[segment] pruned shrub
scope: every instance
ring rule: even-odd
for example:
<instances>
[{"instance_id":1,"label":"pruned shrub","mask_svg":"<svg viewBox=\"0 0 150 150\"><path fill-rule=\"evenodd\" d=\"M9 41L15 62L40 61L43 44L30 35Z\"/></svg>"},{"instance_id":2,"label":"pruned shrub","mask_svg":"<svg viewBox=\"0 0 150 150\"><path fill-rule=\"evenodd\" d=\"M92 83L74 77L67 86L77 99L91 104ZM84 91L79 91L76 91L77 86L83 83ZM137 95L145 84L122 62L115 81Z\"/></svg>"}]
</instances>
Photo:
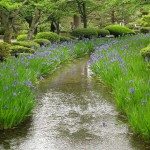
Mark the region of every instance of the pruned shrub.
<instances>
[{"instance_id":1,"label":"pruned shrub","mask_svg":"<svg viewBox=\"0 0 150 150\"><path fill-rule=\"evenodd\" d=\"M4 42L0 42L0 61L4 61L10 54L10 45Z\"/></svg>"},{"instance_id":2,"label":"pruned shrub","mask_svg":"<svg viewBox=\"0 0 150 150\"><path fill-rule=\"evenodd\" d=\"M27 39L27 34L22 34L17 36L17 41L26 41Z\"/></svg>"},{"instance_id":3,"label":"pruned shrub","mask_svg":"<svg viewBox=\"0 0 150 150\"><path fill-rule=\"evenodd\" d=\"M71 35L79 38L80 39L85 38L89 38L90 39L94 37L97 37L98 35L97 30L93 28L80 28L82 29L77 29L72 31L71 34Z\"/></svg>"},{"instance_id":4,"label":"pruned shrub","mask_svg":"<svg viewBox=\"0 0 150 150\"><path fill-rule=\"evenodd\" d=\"M72 40L71 39L71 38L66 36L60 36L60 42L64 42Z\"/></svg>"},{"instance_id":5,"label":"pruned shrub","mask_svg":"<svg viewBox=\"0 0 150 150\"><path fill-rule=\"evenodd\" d=\"M19 41L21 42L17 42L13 43L13 45L17 45L24 46L24 47L36 49L40 47L41 46L37 43L33 41Z\"/></svg>"},{"instance_id":6,"label":"pruned shrub","mask_svg":"<svg viewBox=\"0 0 150 150\"><path fill-rule=\"evenodd\" d=\"M141 49L141 55L145 58L149 60L150 60L150 45L145 48Z\"/></svg>"},{"instance_id":7,"label":"pruned shrub","mask_svg":"<svg viewBox=\"0 0 150 150\"><path fill-rule=\"evenodd\" d=\"M130 34L134 34L136 33L132 30L124 26L116 25L110 25L104 28L108 30L109 30L110 34L114 35L115 37L122 36Z\"/></svg>"},{"instance_id":8,"label":"pruned shrub","mask_svg":"<svg viewBox=\"0 0 150 150\"><path fill-rule=\"evenodd\" d=\"M35 52L34 49L28 48L23 46L17 45L12 46L10 47L11 51L11 55L17 54L20 53L34 53Z\"/></svg>"},{"instance_id":9,"label":"pruned shrub","mask_svg":"<svg viewBox=\"0 0 150 150\"><path fill-rule=\"evenodd\" d=\"M51 44L51 42L49 40L45 39L36 39L33 41L37 43L41 46L46 46Z\"/></svg>"},{"instance_id":10,"label":"pruned shrub","mask_svg":"<svg viewBox=\"0 0 150 150\"><path fill-rule=\"evenodd\" d=\"M140 30L140 32L146 34L146 33L150 33L150 27L142 27Z\"/></svg>"},{"instance_id":11,"label":"pruned shrub","mask_svg":"<svg viewBox=\"0 0 150 150\"><path fill-rule=\"evenodd\" d=\"M110 35L110 32L108 30L104 29L97 29L98 37L107 37L105 36Z\"/></svg>"},{"instance_id":12,"label":"pruned shrub","mask_svg":"<svg viewBox=\"0 0 150 150\"><path fill-rule=\"evenodd\" d=\"M51 42L56 42L60 41L60 38L58 34L51 32L39 32L36 36L35 38L38 39L46 39L50 41Z\"/></svg>"}]
</instances>

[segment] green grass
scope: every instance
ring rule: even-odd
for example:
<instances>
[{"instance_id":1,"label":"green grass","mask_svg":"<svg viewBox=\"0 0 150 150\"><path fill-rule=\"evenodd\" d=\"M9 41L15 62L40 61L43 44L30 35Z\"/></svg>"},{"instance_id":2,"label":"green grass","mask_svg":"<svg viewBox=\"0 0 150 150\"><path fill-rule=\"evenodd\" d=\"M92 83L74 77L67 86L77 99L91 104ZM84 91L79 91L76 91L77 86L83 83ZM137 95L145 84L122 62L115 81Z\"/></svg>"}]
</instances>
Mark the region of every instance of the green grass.
<instances>
[{"instance_id":1,"label":"green grass","mask_svg":"<svg viewBox=\"0 0 150 150\"><path fill-rule=\"evenodd\" d=\"M140 53L140 50L145 47L150 43L150 35L139 35L135 36L132 36L119 38L114 40L109 40L107 44L110 46L104 48L103 46L99 47L95 53L92 57L93 61L92 68L93 72L98 76L100 80L104 82L108 85L112 87L115 100L118 109L126 115L129 123L134 132L139 134L145 138L150 140L150 71L147 66L149 62L145 62L143 58Z\"/></svg>"},{"instance_id":2,"label":"green grass","mask_svg":"<svg viewBox=\"0 0 150 150\"><path fill-rule=\"evenodd\" d=\"M50 47L42 47L34 54L29 55L25 54L19 55L21 56L17 59L13 58L9 58L6 62L0 64L1 73L0 74L0 125L0 129L7 129L16 126L23 121L29 116L32 114L32 111L36 103L35 97L36 89L36 84L40 81L38 80L43 79L44 76L51 74L62 64L72 60L73 59L82 57L87 54L88 54L94 49L93 46L92 42L88 41L84 41L86 42L69 43L63 44L58 45L54 44Z\"/></svg>"}]
</instances>

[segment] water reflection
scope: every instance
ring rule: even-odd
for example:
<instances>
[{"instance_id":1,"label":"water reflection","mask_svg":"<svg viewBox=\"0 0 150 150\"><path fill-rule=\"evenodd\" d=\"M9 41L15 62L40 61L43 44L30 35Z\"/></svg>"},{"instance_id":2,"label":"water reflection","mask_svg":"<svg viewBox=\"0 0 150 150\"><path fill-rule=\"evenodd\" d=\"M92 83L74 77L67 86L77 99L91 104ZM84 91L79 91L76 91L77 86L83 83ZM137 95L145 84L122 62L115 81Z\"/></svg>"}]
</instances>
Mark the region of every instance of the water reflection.
<instances>
[{"instance_id":1,"label":"water reflection","mask_svg":"<svg viewBox=\"0 0 150 150\"><path fill-rule=\"evenodd\" d=\"M71 64L69 67L63 68L48 79L41 82L39 88L39 95L37 99L38 103L33 115L32 121L29 121L29 125L25 125L22 127L10 132L3 132L0 136L0 150L14 149L15 150L101 150L143 150L147 149L143 142L138 141L132 137L129 133L127 125L121 121L117 119L118 114L114 108L111 102L110 90L101 84L97 83L97 81L90 77L91 73L88 65L86 60L79 60L81 61Z\"/></svg>"}]
</instances>

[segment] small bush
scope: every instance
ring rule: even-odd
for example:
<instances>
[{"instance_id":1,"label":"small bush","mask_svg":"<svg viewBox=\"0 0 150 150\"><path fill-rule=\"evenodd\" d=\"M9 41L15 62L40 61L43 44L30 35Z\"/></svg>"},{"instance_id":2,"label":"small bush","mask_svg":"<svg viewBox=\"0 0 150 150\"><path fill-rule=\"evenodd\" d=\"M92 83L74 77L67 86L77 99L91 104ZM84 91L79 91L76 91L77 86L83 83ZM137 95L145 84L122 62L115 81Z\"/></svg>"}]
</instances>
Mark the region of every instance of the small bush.
<instances>
[{"instance_id":1,"label":"small bush","mask_svg":"<svg viewBox=\"0 0 150 150\"><path fill-rule=\"evenodd\" d=\"M140 32L146 34L146 33L150 33L150 27L142 27L140 30Z\"/></svg>"},{"instance_id":2,"label":"small bush","mask_svg":"<svg viewBox=\"0 0 150 150\"><path fill-rule=\"evenodd\" d=\"M104 29L97 29L98 37L107 37L105 36L110 34L110 32L108 30Z\"/></svg>"},{"instance_id":3,"label":"small bush","mask_svg":"<svg viewBox=\"0 0 150 150\"><path fill-rule=\"evenodd\" d=\"M26 41L27 39L27 34L22 34L17 36L17 41Z\"/></svg>"},{"instance_id":4,"label":"small bush","mask_svg":"<svg viewBox=\"0 0 150 150\"><path fill-rule=\"evenodd\" d=\"M110 25L104 28L108 30L109 30L110 34L114 35L115 37L122 36L130 34L134 34L136 33L132 30L124 26L116 25Z\"/></svg>"},{"instance_id":5,"label":"small bush","mask_svg":"<svg viewBox=\"0 0 150 150\"><path fill-rule=\"evenodd\" d=\"M10 54L10 45L4 42L0 42L0 61L4 61Z\"/></svg>"},{"instance_id":6,"label":"small bush","mask_svg":"<svg viewBox=\"0 0 150 150\"><path fill-rule=\"evenodd\" d=\"M11 55L17 54L20 53L34 53L35 52L34 49L28 48L23 46L17 45L13 46L10 47L11 51Z\"/></svg>"},{"instance_id":7,"label":"small bush","mask_svg":"<svg viewBox=\"0 0 150 150\"><path fill-rule=\"evenodd\" d=\"M33 41L37 43L41 46L45 46L50 45L51 42L49 40L45 39L36 39Z\"/></svg>"},{"instance_id":8,"label":"small bush","mask_svg":"<svg viewBox=\"0 0 150 150\"><path fill-rule=\"evenodd\" d=\"M147 58L149 61L150 57L150 45L148 46L147 47L142 49L141 51L141 55L145 58Z\"/></svg>"},{"instance_id":9,"label":"small bush","mask_svg":"<svg viewBox=\"0 0 150 150\"><path fill-rule=\"evenodd\" d=\"M60 36L60 42L64 42L69 41L72 39L70 37L62 36Z\"/></svg>"},{"instance_id":10,"label":"small bush","mask_svg":"<svg viewBox=\"0 0 150 150\"><path fill-rule=\"evenodd\" d=\"M46 39L52 42L56 42L60 41L60 38L58 34L51 32L41 32L36 35L36 39Z\"/></svg>"},{"instance_id":11,"label":"small bush","mask_svg":"<svg viewBox=\"0 0 150 150\"><path fill-rule=\"evenodd\" d=\"M78 38L82 39L83 38L87 38L91 39L91 38L99 36L98 35L97 30L92 28L84 28L80 29L77 29L73 31L72 30L72 34L71 32L72 36L78 37Z\"/></svg>"},{"instance_id":12,"label":"small bush","mask_svg":"<svg viewBox=\"0 0 150 150\"><path fill-rule=\"evenodd\" d=\"M13 43L13 45L17 45L24 46L24 47L36 49L40 47L41 46L37 43L33 41L19 41L21 42L17 42Z\"/></svg>"},{"instance_id":13,"label":"small bush","mask_svg":"<svg viewBox=\"0 0 150 150\"><path fill-rule=\"evenodd\" d=\"M29 30L20 30L19 33L20 35L25 34L27 35L28 31Z\"/></svg>"},{"instance_id":14,"label":"small bush","mask_svg":"<svg viewBox=\"0 0 150 150\"><path fill-rule=\"evenodd\" d=\"M150 13L149 15L145 15L139 20L138 21L141 26L145 27L149 27L150 25Z\"/></svg>"}]
</instances>

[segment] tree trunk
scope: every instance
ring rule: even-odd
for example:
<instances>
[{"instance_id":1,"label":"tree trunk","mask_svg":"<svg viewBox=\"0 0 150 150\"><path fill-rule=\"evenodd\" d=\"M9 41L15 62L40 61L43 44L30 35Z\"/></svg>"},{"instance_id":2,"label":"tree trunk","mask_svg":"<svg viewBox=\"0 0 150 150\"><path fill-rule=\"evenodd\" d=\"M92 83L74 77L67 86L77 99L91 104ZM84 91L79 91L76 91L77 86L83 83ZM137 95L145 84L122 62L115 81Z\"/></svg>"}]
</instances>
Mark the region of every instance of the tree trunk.
<instances>
[{"instance_id":1,"label":"tree trunk","mask_svg":"<svg viewBox=\"0 0 150 150\"><path fill-rule=\"evenodd\" d=\"M83 23L84 28L87 28L87 21L88 23L87 17L87 13L86 2L84 1L80 2L82 1L76 0L78 8L78 10L81 16Z\"/></svg>"},{"instance_id":2,"label":"tree trunk","mask_svg":"<svg viewBox=\"0 0 150 150\"><path fill-rule=\"evenodd\" d=\"M32 39L36 29L38 27L40 16L41 18L41 11L37 8L35 8L34 16L33 17L32 21L31 26L28 33L28 40L31 40Z\"/></svg>"},{"instance_id":3,"label":"tree trunk","mask_svg":"<svg viewBox=\"0 0 150 150\"><path fill-rule=\"evenodd\" d=\"M59 21L56 21L56 31L58 35L60 32L60 25Z\"/></svg>"},{"instance_id":4,"label":"tree trunk","mask_svg":"<svg viewBox=\"0 0 150 150\"><path fill-rule=\"evenodd\" d=\"M73 17L73 23L76 30L80 25L80 16L75 14Z\"/></svg>"},{"instance_id":5,"label":"tree trunk","mask_svg":"<svg viewBox=\"0 0 150 150\"><path fill-rule=\"evenodd\" d=\"M11 42L13 31L11 24L7 23L9 24L4 27L5 28L4 31L5 29L3 41L7 43L11 43Z\"/></svg>"},{"instance_id":6,"label":"tree trunk","mask_svg":"<svg viewBox=\"0 0 150 150\"><path fill-rule=\"evenodd\" d=\"M84 28L87 28L87 17L86 6L86 2L84 2L82 3L83 11L83 16L82 14L83 18L83 24Z\"/></svg>"},{"instance_id":7,"label":"tree trunk","mask_svg":"<svg viewBox=\"0 0 150 150\"><path fill-rule=\"evenodd\" d=\"M114 24L115 22L115 11L113 9L111 12L111 23Z\"/></svg>"},{"instance_id":8,"label":"tree trunk","mask_svg":"<svg viewBox=\"0 0 150 150\"><path fill-rule=\"evenodd\" d=\"M13 32L12 21L13 18L9 16L11 15L9 14L2 13L1 16L2 14L1 19L2 25L4 29L4 36L3 41L7 43L11 43L12 36Z\"/></svg>"}]
</instances>

